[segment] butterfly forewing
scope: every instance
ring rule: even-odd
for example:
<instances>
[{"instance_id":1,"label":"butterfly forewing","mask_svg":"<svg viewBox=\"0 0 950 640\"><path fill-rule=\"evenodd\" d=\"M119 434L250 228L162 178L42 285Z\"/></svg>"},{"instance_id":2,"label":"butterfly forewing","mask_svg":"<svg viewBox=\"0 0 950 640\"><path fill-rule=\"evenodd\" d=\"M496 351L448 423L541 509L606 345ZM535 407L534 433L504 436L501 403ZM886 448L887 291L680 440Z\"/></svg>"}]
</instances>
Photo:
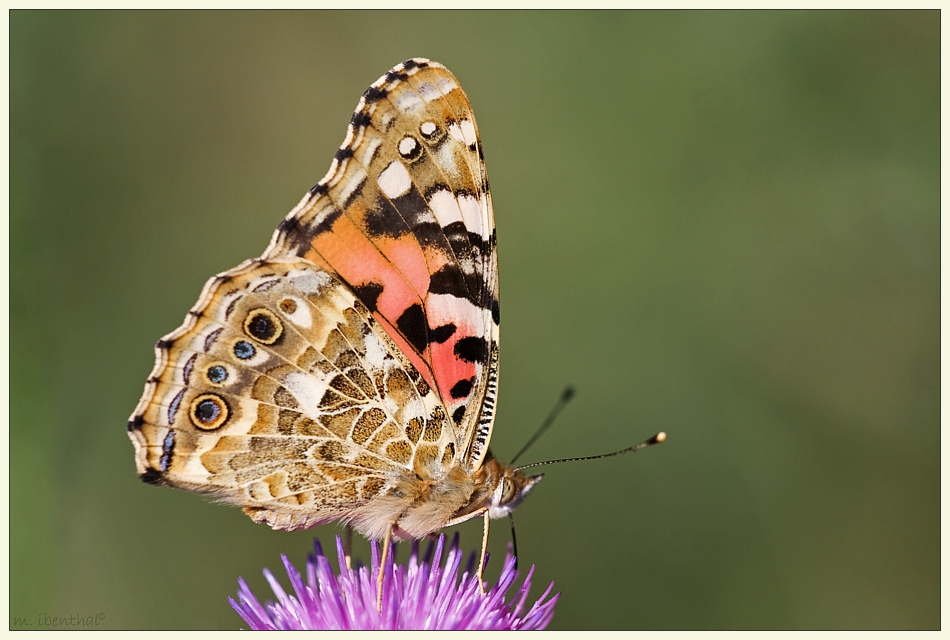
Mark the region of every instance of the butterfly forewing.
<instances>
[{"instance_id":1,"label":"butterfly forewing","mask_svg":"<svg viewBox=\"0 0 950 640\"><path fill-rule=\"evenodd\" d=\"M452 75L439 64L415 59L395 68L367 90L354 114L346 137L327 175L282 223L266 255L298 255L322 266L347 283L431 385L435 386L452 419L460 447L459 459L470 468L478 467L485 453L492 423L497 376L498 302L494 225L488 183L475 121L467 98Z\"/></svg>"}]
</instances>

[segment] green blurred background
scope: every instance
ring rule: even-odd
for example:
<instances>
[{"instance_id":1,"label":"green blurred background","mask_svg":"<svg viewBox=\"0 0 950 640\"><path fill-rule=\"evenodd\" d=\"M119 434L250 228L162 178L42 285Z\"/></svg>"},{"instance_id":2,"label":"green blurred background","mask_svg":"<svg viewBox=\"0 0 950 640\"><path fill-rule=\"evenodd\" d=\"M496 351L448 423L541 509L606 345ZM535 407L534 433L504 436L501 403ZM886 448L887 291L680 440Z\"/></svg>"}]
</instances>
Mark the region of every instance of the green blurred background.
<instances>
[{"instance_id":1,"label":"green blurred background","mask_svg":"<svg viewBox=\"0 0 950 640\"><path fill-rule=\"evenodd\" d=\"M939 12L925 12L27 12L10 15L11 337L10 614L38 627L38 616L103 615L102 628L235 628L245 625L225 602L243 575L262 598L269 594L260 570L280 570L280 552L301 565L316 534L328 545L339 527L285 534L254 524L238 510L137 481L125 425L153 365L153 342L180 323L208 277L262 251L277 223L325 172L363 89L394 64L414 55L436 59L454 71L474 104L491 174L498 229L504 315L500 404L492 450L509 459L535 430L566 382L578 386L577 399L523 461L603 453L667 430L668 443L633 456L547 468L546 480L516 514L522 566L536 564L533 597L551 581L562 594L551 629L936 628L940 625L939 242ZM510 536L506 522L492 528L493 577ZM478 548L479 524L461 526L463 547Z\"/></svg>"}]
</instances>

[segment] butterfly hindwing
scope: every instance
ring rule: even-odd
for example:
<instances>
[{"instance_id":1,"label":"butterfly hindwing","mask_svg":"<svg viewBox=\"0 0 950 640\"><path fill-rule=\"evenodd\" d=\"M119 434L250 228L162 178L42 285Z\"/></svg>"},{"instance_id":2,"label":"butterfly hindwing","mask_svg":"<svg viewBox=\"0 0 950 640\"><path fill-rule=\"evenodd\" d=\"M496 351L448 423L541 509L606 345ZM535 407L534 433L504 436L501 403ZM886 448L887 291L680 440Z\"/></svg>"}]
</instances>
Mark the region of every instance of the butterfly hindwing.
<instances>
[{"instance_id":1,"label":"butterfly hindwing","mask_svg":"<svg viewBox=\"0 0 950 640\"><path fill-rule=\"evenodd\" d=\"M211 279L183 326L158 342L156 365L128 429L135 443L139 474L154 482L213 494L217 499L242 506L254 518L280 528L299 528L347 517L406 479L438 478L457 453L454 432L438 396L344 283L306 261L251 261Z\"/></svg>"},{"instance_id":2,"label":"butterfly hindwing","mask_svg":"<svg viewBox=\"0 0 950 640\"><path fill-rule=\"evenodd\" d=\"M494 223L488 180L475 121L469 101L452 74L437 63L415 58L395 67L365 91L328 173L280 225L264 257L302 258L322 267L347 284L426 381L436 389L454 425L460 463L476 469L485 455L493 421L497 375L499 313Z\"/></svg>"}]
</instances>

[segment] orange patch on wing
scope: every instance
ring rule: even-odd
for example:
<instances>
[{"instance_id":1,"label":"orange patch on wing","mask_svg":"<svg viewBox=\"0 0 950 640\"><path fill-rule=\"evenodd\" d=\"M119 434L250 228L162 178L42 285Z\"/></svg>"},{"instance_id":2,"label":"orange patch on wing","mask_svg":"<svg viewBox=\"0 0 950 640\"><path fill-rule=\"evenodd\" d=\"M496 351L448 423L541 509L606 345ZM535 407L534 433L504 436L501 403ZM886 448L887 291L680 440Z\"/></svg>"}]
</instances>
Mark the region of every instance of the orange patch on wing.
<instances>
[{"instance_id":1,"label":"orange patch on wing","mask_svg":"<svg viewBox=\"0 0 950 640\"><path fill-rule=\"evenodd\" d=\"M478 311L468 302L448 296L427 297L427 308L430 323L435 326L453 323L456 327L455 333L443 343L434 343L430 345L433 371L441 397L448 403L456 402L464 398L451 398L451 390L458 381L470 379L478 373L476 364L460 359L454 352L455 345L462 338L482 335L474 322L482 317L472 317L472 313Z\"/></svg>"},{"instance_id":2,"label":"orange patch on wing","mask_svg":"<svg viewBox=\"0 0 950 640\"><path fill-rule=\"evenodd\" d=\"M337 273L354 288L371 283L381 284L383 289L376 301L376 310L373 315L430 386L437 388L427 359L428 351L420 355L394 326L405 310L414 304L423 305L423 301L408 280L369 238L346 216L340 216L328 231L315 236L311 241L312 250L307 252L306 258ZM427 288L428 278L421 252L417 249L415 253L418 257L412 270L414 280L424 276ZM411 258L411 250L405 246L390 243L396 254L403 252Z\"/></svg>"},{"instance_id":3,"label":"orange patch on wing","mask_svg":"<svg viewBox=\"0 0 950 640\"><path fill-rule=\"evenodd\" d=\"M380 250L405 277L414 290L421 295L428 290L431 266L427 266L425 257L415 238L409 234L396 238L377 238L374 243Z\"/></svg>"},{"instance_id":4,"label":"orange patch on wing","mask_svg":"<svg viewBox=\"0 0 950 640\"><path fill-rule=\"evenodd\" d=\"M422 305L422 299L405 278L368 238L346 216L341 216L333 225L330 232L323 233L313 238L310 245L346 281L354 288L376 282L384 287L377 301L377 309L386 317L395 322L406 308L416 303Z\"/></svg>"},{"instance_id":5,"label":"orange patch on wing","mask_svg":"<svg viewBox=\"0 0 950 640\"><path fill-rule=\"evenodd\" d=\"M437 386L441 396L448 404L465 398L452 398L450 393L453 386L461 380L471 379L477 372L476 365L460 359L454 354L454 346L458 339L466 336L457 334L444 343L430 345L433 369L435 373Z\"/></svg>"}]
</instances>

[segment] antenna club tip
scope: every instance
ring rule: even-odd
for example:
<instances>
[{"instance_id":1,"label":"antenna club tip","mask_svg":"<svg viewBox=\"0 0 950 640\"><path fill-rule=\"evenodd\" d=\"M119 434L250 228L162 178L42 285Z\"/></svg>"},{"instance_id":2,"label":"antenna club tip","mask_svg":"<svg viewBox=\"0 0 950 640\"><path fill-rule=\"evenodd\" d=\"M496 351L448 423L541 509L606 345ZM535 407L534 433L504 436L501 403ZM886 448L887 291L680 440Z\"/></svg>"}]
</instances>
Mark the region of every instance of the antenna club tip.
<instances>
[{"instance_id":1,"label":"antenna club tip","mask_svg":"<svg viewBox=\"0 0 950 640\"><path fill-rule=\"evenodd\" d=\"M569 385L565 387L562 393L562 400L565 401L570 400L574 396L576 391L574 385Z\"/></svg>"},{"instance_id":2,"label":"antenna club tip","mask_svg":"<svg viewBox=\"0 0 950 640\"><path fill-rule=\"evenodd\" d=\"M660 432L654 436L653 441L657 443L661 443L665 441L667 438L667 433L662 431Z\"/></svg>"}]
</instances>

